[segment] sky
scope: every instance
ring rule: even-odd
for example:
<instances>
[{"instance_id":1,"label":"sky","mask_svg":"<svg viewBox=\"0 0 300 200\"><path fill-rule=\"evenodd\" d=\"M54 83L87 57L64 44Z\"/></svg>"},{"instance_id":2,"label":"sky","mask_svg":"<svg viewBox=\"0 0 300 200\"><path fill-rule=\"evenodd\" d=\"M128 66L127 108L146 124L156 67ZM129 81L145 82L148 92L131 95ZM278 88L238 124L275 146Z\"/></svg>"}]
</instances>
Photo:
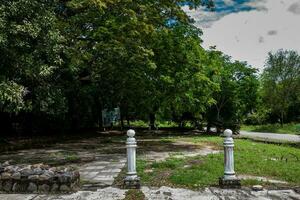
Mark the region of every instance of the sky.
<instances>
[{"instance_id":1,"label":"sky","mask_svg":"<svg viewBox=\"0 0 300 200\"><path fill-rule=\"evenodd\" d=\"M186 6L183 7L187 14L195 20L195 25L202 29L203 33L202 37L203 41L203 47L208 48L211 46L216 46L218 50L222 51L226 54L230 56L235 60L246 61L252 66L261 70L263 69L268 52L275 52L280 49L291 49L300 52L300 0L215 0L216 6L216 11L212 12L203 8L199 8L195 10L191 10Z\"/></svg>"}]
</instances>

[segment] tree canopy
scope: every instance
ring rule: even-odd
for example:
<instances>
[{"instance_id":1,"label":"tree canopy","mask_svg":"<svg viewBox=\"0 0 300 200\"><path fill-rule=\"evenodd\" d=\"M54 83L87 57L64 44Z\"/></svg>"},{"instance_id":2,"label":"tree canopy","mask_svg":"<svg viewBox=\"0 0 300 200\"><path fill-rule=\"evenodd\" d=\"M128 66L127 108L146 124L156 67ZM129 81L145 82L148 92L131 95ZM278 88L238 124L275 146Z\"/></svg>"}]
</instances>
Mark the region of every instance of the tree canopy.
<instances>
[{"instance_id":1,"label":"tree canopy","mask_svg":"<svg viewBox=\"0 0 300 200\"><path fill-rule=\"evenodd\" d=\"M156 119L172 121L182 124L185 120L229 123L241 123L249 114L257 112L257 101L265 101L272 96L274 91L267 88L272 85L279 89L272 101L281 95L280 90L289 91L299 89L288 87L290 80L299 81L299 58L293 53L270 54L267 67L262 79L260 93L258 93L259 82L256 70L244 62L234 61L228 56L215 49L206 50L202 47L201 30L195 27L191 18L181 9L187 2L181 0L149 1L139 0L135 1L129 0L122 1L116 0L33 0L9 0L3 2L0 7L0 117L4 124L4 132L12 132L16 123L27 132L35 133L56 130L75 130L102 126L102 110L119 107L121 112L121 125L124 120L140 119L149 122L153 129ZM291 95L279 107L285 109L285 114L294 106L299 105L299 95ZM212 1L192 0L188 4L192 9L201 6L213 7ZM276 80L270 77L284 69L287 75ZM277 108L269 101L272 112L277 113ZM296 76L291 78L289 73ZM287 102L298 102L285 104Z\"/></svg>"}]
</instances>

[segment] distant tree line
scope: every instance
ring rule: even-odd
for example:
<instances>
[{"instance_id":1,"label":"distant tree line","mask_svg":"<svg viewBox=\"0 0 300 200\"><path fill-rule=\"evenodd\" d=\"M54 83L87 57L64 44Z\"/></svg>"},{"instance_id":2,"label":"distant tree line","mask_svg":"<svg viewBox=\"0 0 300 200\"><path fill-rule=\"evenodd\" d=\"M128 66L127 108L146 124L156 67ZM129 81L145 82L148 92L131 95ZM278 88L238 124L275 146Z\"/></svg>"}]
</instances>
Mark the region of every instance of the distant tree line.
<instances>
[{"instance_id":1,"label":"distant tree line","mask_svg":"<svg viewBox=\"0 0 300 200\"><path fill-rule=\"evenodd\" d=\"M235 61L214 48L207 50L202 48L201 31L193 25L192 21L181 8L183 0L168 0L164 1L148 0L125 1L111 0L9 0L1 2L0 9L0 135L11 135L21 132L28 134L55 133L91 128L102 128L102 110L119 107L121 112L121 126L127 121L138 119L148 121L153 129L156 120L167 120L176 122L182 126L186 120L197 123L206 122L210 125L230 126L244 122L255 123L275 122L279 117L282 122L298 120L299 112L299 55L295 52L280 51L275 54L270 54L263 74L260 78L257 71L244 62ZM202 6L212 7L211 1L192 0L189 4L191 8ZM277 74L283 70L286 73L282 77Z\"/></svg>"}]
</instances>

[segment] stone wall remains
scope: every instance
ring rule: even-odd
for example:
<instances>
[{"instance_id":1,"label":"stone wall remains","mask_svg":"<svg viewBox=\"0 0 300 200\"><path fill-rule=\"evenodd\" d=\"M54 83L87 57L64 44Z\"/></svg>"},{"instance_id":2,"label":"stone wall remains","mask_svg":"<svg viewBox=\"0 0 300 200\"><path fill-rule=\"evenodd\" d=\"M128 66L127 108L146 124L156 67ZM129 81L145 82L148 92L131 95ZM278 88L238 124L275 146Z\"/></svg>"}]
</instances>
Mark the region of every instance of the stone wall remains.
<instances>
[{"instance_id":1,"label":"stone wall remains","mask_svg":"<svg viewBox=\"0 0 300 200\"><path fill-rule=\"evenodd\" d=\"M47 165L42 164L28 165L12 165L8 162L1 164L0 162L0 191L8 193L69 193L77 190L79 186L80 182L80 176L79 172L75 170L70 168L60 167L51 167Z\"/></svg>"}]
</instances>

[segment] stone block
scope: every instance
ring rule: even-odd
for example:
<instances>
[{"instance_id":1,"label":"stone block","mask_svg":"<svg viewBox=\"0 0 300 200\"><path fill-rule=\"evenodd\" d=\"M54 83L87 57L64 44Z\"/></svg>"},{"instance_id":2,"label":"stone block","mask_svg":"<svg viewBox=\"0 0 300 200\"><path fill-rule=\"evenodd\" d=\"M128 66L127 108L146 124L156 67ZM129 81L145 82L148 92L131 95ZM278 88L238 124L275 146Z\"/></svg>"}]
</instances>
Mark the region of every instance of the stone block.
<instances>
[{"instance_id":1,"label":"stone block","mask_svg":"<svg viewBox=\"0 0 300 200\"><path fill-rule=\"evenodd\" d=\"M39 164L35 165L20 165L16 166L10 165L6 166L2 172L0 170L0 192L4 191L8 193L46 193L50 192L50 191L54 193L75 191L75 187L77 189L80 182L80 175L78 171L71 170L73 169L69 167L66 171L64 167L56 168L50 168L48 165ZM4 165L0 163L0 167Z\"/></svg>"},{"instance_id":2,"label":"stone block","mask_svg":"<svg viewBox=\"0 0 300 200\"><path fill-rule=\"evenodd\" d=\"M140 189L141 185L140 183L140 179L141 178L137 177L134 179L126 179L125 177L124 182L124 188L127 189Z\"/></svg>"},{"instance_id":3,"label":"stone block","mask_svg":"<svg viewBox=\"0 0 300 200\"><path fill-rule=\"evenodd\" d=\"M222 177L220 178L219 179L219 185L221 188L228 189L235 189L233 188L237 189L241 188L241 183L240 179L237 178L233 179L228 179L230 180L225 179Z\"/></svg>"},{"instance_id":4,"label":"stone block","mask_svg":"<svg viewBox=\"0 0 300 200\"><path fill-rule=\"evenodd\" d=\"M25 183L24 183L17 182L13 184L12 191L13 192L17 193L22 192L20 193L26 192L27 188L27 184Z\"/></svg>"},{"instance_id":5,"label":"stone block","mask_svg":"<svg viewBox=\"0 0 300 200\"><path fill-rule=\"evenodd\" d=\"M55 183L54 183L51 188L51 192L54 193L58 192L59 190L59 185Z\"/></svg>"},{"instance_id":6,"label":"stone block","mask_svg":"<svg viewBox=\"0 0 300 200\"><path fill-rule=\"evenodd\" d=\"M60 187L60 191L63 192L70 192L71 191L70 187L69 187L66 185L61 185Z\"/></svg>"},{"instance_id":7,"label":"stone block","mask_svg":"<svg viewBox=\"0 0 300 200\"><path fill-rule=\"evenodd\" d=\"M27 191L31 193L36 193L38 189L38 186L34 183L30 182L28 186Z\"/></svg>"},{"instance_id":8,"label":"stone block","mask_svg":"<svg viewBox=\"0 0 300 200\"><path fill-rule=\"evenodd\" d=\"M50 190L50 186L47 184L43 184L38 186L38 191L42 193L48 193Z\"/></svg>"},{"instance_id":9,"label":"stone block","mask_svg":"<svg viewBox=\"0 0 300 200\"><path fill-rule=\"evenodd\" d=\"M4 182L2 186L3 190L6 192L11 192L13 184L11 180L8 180Z\"/></svg>"}]
</instances>

